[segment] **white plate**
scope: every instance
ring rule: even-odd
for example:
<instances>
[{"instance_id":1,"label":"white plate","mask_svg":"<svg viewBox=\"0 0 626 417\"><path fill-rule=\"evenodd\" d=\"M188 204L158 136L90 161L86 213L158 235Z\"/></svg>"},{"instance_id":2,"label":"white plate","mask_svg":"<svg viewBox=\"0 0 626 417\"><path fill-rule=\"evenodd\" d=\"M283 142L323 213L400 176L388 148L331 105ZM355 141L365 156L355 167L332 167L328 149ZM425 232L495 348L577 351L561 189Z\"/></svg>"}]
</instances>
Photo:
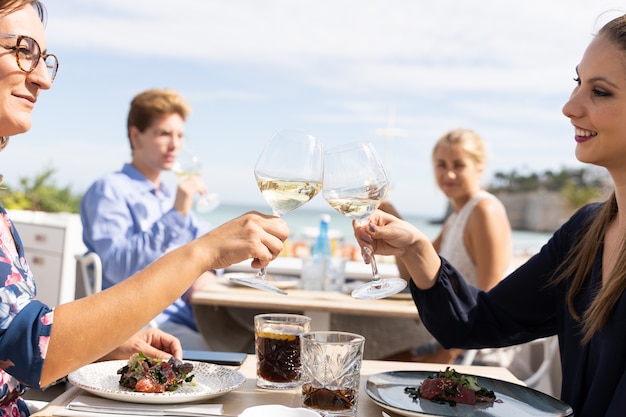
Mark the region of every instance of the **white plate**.
<instances>
[{"instance_id":1,"label":"white plate","mask_svg":"<svg viewBox=\"0 0 626 417\"><path fill-rule=\"evenodd\" d=\"M268 274L266 278L270 283L274 284L277 288L284 289L295 288L299 286L300 282L300 278L292 276ZM231 277L254 277L257 273L233 272L229 272L218 276L218 282L227 285L241 285L230 280Z\"/></svg>"},{"instance_id":2,"label":"white plate","mask_svg":"<svg viewBox=\"0 0 626 417\"><path fill-rule=\"evenodd\" d=\"M245 411L238 416L241 417L266 417L270 416L275 417L319 417L320 415L314 411L303 408L292 408L281 405L264 405L260 406L248 407Z\"/></svg>"},{"instance_id":3,"label":"white plate","mask_svg":"<svg viewBox=\"0 0 626 417\"><path fill-rule=\"evenodd\" d=\"M427 400L418 399L414 400L404 392L404 387L418 387L427 377L435 375L434 371L396 371L376 374L369 377L366 386L366 391L370 398L383 407L399 415L411 417L438 416L445 416L449 417L460 416L522 417L527 416L542 417L573 416L573 409L565 403L548 395L530 388L500 380L477 376L478 384L483 387L494 391L497 401L492 404L482 403L475 405L458 404L453 407L446 403L440 404Z\"/></svg>"},{"instance_id":4,"label":"white plate","mask_svg":"<svg viewBox=\"0 0 626 417\"><path fill-rule=\"evenodd\" d=\"M162 393L148 393L134 392L119 385L120 376L116 371L126 365L128 361L124 360L116 360L94 363L83 367L69 374L68 379L70 383L96 395L110 399L127 402L153 404L170 404L190 402L212 398L231 391L241 386L245 381L245 377L238 371L209 363L190 361L194 366L193 372L194 382L184 384L175 391Z\"/></svg>"}]
</instances>

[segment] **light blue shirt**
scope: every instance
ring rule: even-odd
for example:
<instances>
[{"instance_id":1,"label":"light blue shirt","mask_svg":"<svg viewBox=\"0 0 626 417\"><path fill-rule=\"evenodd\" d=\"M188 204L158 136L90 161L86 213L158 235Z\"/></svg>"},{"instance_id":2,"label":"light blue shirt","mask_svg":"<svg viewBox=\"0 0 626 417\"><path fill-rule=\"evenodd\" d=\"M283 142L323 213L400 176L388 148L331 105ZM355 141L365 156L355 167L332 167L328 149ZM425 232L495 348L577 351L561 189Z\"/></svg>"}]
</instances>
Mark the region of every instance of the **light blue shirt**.
<instances>
[{"instance_id":1,"label":"light blue shirt","mask_svg":"<svg viewBox=\"0 0 626 417\"><path fill-rule=\"evenodd\" d=\"M210 230L210 225L200 220L191 212L183 216L173 208L175 196L161 183L158 189L130 164L125 164L121 171L109 174L98 180L87 190L81 202L80 213L83 229L83 240L88 250L96 253L101 257L103 268L103 289L119 283L145 267L165 253L190 241ZM156 318L157 324L167 320L186 325L197 331L190 304L179 299Z\"/></svg>"}]
</instances>

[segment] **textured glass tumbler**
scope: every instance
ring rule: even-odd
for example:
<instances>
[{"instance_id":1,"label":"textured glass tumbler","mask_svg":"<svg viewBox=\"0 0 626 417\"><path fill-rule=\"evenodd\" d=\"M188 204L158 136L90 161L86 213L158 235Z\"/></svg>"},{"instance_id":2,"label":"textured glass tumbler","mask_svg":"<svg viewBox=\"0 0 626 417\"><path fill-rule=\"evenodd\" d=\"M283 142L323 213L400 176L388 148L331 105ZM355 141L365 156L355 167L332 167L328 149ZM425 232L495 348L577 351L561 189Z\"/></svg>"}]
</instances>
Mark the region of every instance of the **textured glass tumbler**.
<instances>
[{"instance_id":1,"label":"textured glass tumbler","mask_svg":"<svg viewBox=\"0 0 626 417\"><path fill-rule=\"evenodd\" d=\"M360 381L360 374L365 338L359 334L332 331L308 332L301 336L302 346L301 358L302 364L302 401L304 407L314 410L324 417L337 416L356 416Z\"/></svg>"},{"instance_id":2,"label":"textured glass tumbler","mask_svg":"<svg viewBox=\"0 0 626 417\"><path fill-rule=\"evenodd\" d=\"M300 335L310 330L311 318L303 315L273 313L275 314L266 314L256 315L254 319L255 331L255 349L257 361L257 387L269 389L291 389L296 388L300 385L301 367L301 346Z\"/></svg>"}]
</instances>

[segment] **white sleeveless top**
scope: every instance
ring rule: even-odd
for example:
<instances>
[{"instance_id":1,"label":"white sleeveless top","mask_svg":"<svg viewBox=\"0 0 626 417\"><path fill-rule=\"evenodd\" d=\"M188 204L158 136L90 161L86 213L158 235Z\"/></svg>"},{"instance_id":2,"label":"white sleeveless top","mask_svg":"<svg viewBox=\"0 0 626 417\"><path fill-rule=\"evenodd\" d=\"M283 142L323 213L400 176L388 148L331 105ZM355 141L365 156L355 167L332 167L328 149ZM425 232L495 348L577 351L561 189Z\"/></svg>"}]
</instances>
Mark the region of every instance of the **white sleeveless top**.
<instances>
[{"instance_id":1,"label":"white sleeveless top","mask_svg":"<svg viewBox=\"0 0 626 417\"><path fill-rule=\"evenodd\" d=\"M480 191L475 195L457 212L450 215L444 224L440 246L439 254L450 262L461 274L468 284L478 287L477 269L464 244L464 232L469 218L473 210L479 202L485 199L491 199L499 205L503 206L501 202L493 195L485 191ZM528 366L520 351L519 347L493 349L489 348L478 350L474 363L481 363L488 365L507 367L517 375L527 372Z\"/></svg>"},{"instance_id":2,"label":"white sleeveless top","mask_svg":"<svg viewBox=\"0 0 626 417\"><path fill-rule=\"evenodd\" d=\"M504 205L493 195L485 191L478 191L461 209L458 213L452 213L445 222L443 228L442 237L439 250L439 254L449 261L461 274L467 282L474 286L478 286L478 282L477 269L468 252L464 244L464 232L469 218L473 210L478 203L485 199L490 199L500 206Z\"/></svg>"}]
</instances>

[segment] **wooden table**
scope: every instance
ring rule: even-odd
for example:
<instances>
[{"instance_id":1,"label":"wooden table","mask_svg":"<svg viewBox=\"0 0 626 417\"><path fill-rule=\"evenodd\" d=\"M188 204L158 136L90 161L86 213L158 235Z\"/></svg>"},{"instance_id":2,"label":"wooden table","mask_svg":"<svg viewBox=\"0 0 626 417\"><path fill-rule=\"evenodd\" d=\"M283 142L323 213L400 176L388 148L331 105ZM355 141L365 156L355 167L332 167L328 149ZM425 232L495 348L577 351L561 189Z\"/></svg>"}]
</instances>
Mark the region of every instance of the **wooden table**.
<instances>
[{"instance_id":1,"label":"wooden table","mask_svg":"<svg viewBox=\"0 0 626 417\"><path fill-rule=\"evenodd\" d=\"M274 391L261 389L256 387L256 364L254 356L250 355L239 370L247 378L243 386L222 396L211 399L209 403L220 403L224 405L224 415L238 415L248 407L267 404L280 404L290 407L301 407L301 395L299 390ZM362 365L357 417L381 417L382 408L371 400L365 392L366 381L370 375L382 372L400 370L415 370L436 371L444 369L446 365L365 360ZM465 366L459 365L454 368L460 372L504 380L515 383L523 384L505 368L480 366ZM55 411L66 406L75 396L84 392L80 389L73 387L54 400L47 407L32 415L37 417L52 416Z\"/></svg>"},{"instance_id":2,"label":"wooden table","mask_svg":"<svg viewBox=\"0 0 626 417\"><path fill-rule=\"evenodd\" d=\"M283 295L270 292L264 292L251 288L221 283L218 279L212 281L202 289L195 291L191 301L196 305L206 305L249 308L272 311L286 312L291 311L301 311L312 318L312 330L330 330L330 313L366 316L419 319L418 313L415 305L408 294L398 298L391 298L376 300L356 300L351 295L333 291L308 291L300 289L287 289L288 295Z\"/></svg>"},{"instance_id":3,"label":"wooden table","mask_svg":"<svg viewBox=\"0 0 626 417\"><path fill-rule=\"evenodd\" d=\"M260 313L287 312L304 314L312 318L312 330L336 330L349 331L366 336L365 359L378 359L424 342L424 329L419 323L419 317L416 307L408 294L404 294L402 299L391 298L376 300L356 300L348 294L330 291L307 291L299 289L287 289L288 295L283 295L241 286L228 284L225 280L218 278L195 292L192 299L199 328L212 350L230 350L247 351L253 339L253 316Z\"/></svg>"},{"instance_id":4,"label":"wooden table","mask_svg":"<svg viewBox=\"0 0 626 417\"><path fill-rule=\"evenodd\" d=\"M266 267L266 272L269 274L300 276L303 262L303 258L283 256L279 256ZM366 264L362 261L355 261L347 260L345 268L345 277L349 280L369 280L372 276L372 269L370 265ZM395 263L384 262L379 260L377 265L380 276L385 277L398 277L399 273ZM240 272L257 272L257 269L253 269L250 265L251 261L249 259L230 266L225 271Z\"/></svg>"}]
</instances>

